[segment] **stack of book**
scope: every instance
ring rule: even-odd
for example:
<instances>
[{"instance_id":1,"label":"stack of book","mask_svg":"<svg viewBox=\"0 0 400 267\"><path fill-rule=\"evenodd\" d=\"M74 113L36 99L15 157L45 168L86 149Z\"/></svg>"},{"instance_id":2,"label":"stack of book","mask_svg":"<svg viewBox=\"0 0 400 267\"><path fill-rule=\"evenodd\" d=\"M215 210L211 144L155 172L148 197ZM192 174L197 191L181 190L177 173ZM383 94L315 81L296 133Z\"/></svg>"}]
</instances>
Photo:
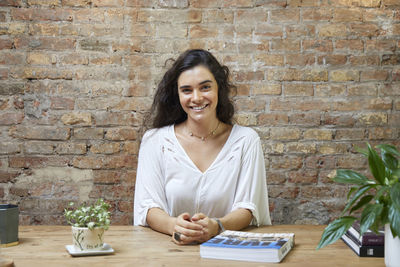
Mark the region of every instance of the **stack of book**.
<instances>
[{"instance_id":1,"label":"stack of book","mask_svg":"<svg viewBox=\"0 0 400 267\"><path fill-rule=\"evenodd\" d=\"M379 231L379 235L369 230L361 236L360 233L360 226L359 222L355 222L347 231L342 237L342 239L358 256L363 257L384 257L384 231L382 230Z\"/></svg>"},{"instance_id":2,"label":"stack of book","mask_svg":"<svg viewBox=\"0 0 400 267\"><path fill-rule=\"evenodd\" d=\"M294 245L294 233L255 233L239 231L233 231L227 230L204 243L200 245L200 256L204 258L247 261L264 262L279 262L287 255Z\"/></svg>"}]
</instances>

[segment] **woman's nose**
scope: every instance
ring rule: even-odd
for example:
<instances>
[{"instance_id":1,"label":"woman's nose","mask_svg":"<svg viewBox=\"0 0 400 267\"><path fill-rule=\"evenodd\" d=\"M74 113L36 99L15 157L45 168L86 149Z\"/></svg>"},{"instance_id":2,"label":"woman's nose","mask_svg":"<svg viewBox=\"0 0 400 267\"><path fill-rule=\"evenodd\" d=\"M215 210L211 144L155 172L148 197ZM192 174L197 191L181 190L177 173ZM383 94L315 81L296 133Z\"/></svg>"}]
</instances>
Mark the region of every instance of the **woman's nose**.
<instances>
[{"instance_id":1,"label":"woman's nose","mask_svg":"<svg viewBox=\"0 0 400 267\"><path fill-rule=\"evenodd\" d=\"M193 101L201 101L202 97L202 95L200 91L198 90L193 90Z\"/></svg>"}]
</instances>

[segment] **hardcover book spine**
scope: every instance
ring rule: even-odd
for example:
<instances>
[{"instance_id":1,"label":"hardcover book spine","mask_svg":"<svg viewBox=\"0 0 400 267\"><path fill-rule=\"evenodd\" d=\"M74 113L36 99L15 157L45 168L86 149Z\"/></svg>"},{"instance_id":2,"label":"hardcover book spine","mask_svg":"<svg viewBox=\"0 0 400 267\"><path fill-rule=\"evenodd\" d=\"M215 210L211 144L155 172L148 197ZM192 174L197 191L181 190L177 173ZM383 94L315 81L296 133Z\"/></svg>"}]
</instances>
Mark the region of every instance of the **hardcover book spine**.
<instances>
[{"instance_id":1,"label":"hardcover book spine","mask_svg":"<svg viewBox=\"0 0 400 267\"><path fill-rule=\"evenodd\" d=\"M344 235L343 235L342 239L358 256L363 257L384 257L384 246L372 246L368 245L368 246L361 245L352 237L346 234Z\"/></svg>"},{"instance_id":2,"label":"hardcover book spine","mask_svg":"<svg viewBox=\"0 0 400 267\"><path fill-rule=\"evenodd\" d=\"M373 246L383 246L384 244L384 235L377 235L373 233L367 233L362 236L360 236L359 232L355 229L351 227L347 232L347 234L357 240L357 242L364 246L368 245Z\"/></svg>"}]
</instances>

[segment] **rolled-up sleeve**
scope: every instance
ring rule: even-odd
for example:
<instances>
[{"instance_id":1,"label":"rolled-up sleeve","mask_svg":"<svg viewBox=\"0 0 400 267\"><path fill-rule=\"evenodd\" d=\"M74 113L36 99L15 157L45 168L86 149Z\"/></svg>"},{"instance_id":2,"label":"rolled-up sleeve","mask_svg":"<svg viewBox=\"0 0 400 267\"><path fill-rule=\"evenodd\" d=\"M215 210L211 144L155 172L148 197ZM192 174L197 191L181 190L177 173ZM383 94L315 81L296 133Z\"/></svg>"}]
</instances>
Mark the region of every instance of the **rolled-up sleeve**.
<instances>
[{"instance_id":1,"label":"rolled-up sleeve","mask_svg":"<svg viewBox=\"0 0 400 267\"><path fill-rule=\"evenodd\" d=\"M161 143L157 140L158 135L153 133L157 130L149 130L143 137L139 152L138 165L136 179L134 203L134 225L138 225L147 226L146 218L149 209L157 207L163 210L167 211L167 203L165 193L165 188L163 176L163 159L162 155L163 153Z\"/></svg>"},{"instance_id":2,"label":"rolled-up sleeve","mask_svg":"<svg viewBox=\"0 0 400 267\"><path fill-rule=\"evenodd\" d=\"M269 211L268 196L264 158L260 140L257 135L248 146L243 155L242 164L237 186L232 210L235 210L239 208L244 208L250 210L253 216L252 225L270 225L271 223Z\"/></svg>"}]
</instances>

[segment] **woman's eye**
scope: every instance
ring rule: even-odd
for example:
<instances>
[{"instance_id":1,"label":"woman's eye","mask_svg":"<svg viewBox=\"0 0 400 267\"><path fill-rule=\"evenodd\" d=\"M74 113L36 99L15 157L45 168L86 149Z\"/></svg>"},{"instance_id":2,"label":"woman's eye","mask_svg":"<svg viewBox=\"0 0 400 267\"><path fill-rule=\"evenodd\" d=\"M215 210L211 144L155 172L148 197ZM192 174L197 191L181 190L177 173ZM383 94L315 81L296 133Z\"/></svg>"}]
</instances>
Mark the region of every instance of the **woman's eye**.
<instances>
[{"instance_id":1,"label":"woman's eye","mask_svg":"<svg viewBox=\"0 0 400 267\"><path fill-rule=\"evenodd\" d=\"M210 85L206 85L201 89L206 90L207 90L211 88L211 86Z\"/></svg>"}]
</instances>

